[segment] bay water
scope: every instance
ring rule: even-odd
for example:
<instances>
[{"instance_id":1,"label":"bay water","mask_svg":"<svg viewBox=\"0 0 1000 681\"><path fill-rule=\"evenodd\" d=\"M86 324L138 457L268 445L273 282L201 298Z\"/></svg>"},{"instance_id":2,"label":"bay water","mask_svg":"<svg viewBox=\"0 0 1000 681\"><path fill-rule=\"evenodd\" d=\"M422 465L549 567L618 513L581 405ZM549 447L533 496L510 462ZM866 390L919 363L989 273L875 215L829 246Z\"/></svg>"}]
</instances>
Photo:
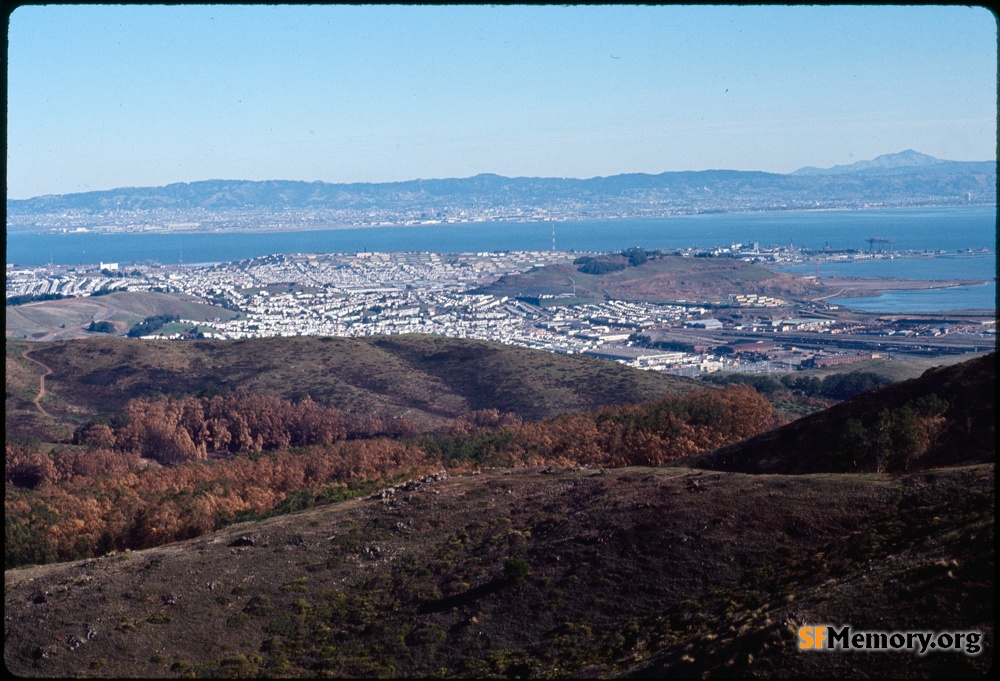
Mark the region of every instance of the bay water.
<instances>
[{"instance_id":1,"label":"bay water","mask_svg":"<svg viewBox=\"0 0 1000 681\"><path fill-rule=\"evenodd\" d=\"M965 207L707 214L661 218L630 218L549 222L505 222L250 233L121 234L28 232L8 232L6 262L16 266L79 265L114 262L124 266L149 260L165 264L233 261L272 254L307 253L350 253L367 251L468 252L550 250L554 231L557 249L603 253L636 246L652 249L678 249L756 243L763 248L771 246L869 250L871 237L893 241L892 250L922 251L934 257L837 264L839 276L884 276L931 279L987 279L988 285L949 290L950 294L918 291L883 297L883 305L911 305L934 298L934 309L995 308L996 207ZM821 276L832 276L834 263L821 264ZM879 299L860 299L863 306Z\"/></svg>"}]
</instances>

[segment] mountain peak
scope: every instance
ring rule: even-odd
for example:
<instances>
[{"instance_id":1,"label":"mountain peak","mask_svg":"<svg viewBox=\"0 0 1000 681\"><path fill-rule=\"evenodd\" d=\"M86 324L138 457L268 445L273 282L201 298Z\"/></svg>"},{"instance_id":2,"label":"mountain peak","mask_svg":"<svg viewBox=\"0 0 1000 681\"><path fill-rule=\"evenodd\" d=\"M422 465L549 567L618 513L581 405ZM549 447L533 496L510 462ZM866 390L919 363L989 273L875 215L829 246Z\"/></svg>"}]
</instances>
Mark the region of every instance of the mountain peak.
<instances>
[{"instance_id":1,"label":"mountain peak","mask_svg":"<svg viewBox=\"0 0 1000 681\"><path fill-rule=\"evenodd\" d=\"M901 152L881 155L867 163L876 164L881 166L892 167L921 165L925 165L944 162L942 160L929 155L918 152L912 149L908 149Z\"/></svg>"},{"instance_id":2,"label":"mountain peak","mask_svg":"<svg viewBox=\"0 0 1000 681\"><path fill-rule=\"evenodd\" d=\"M900 152L881 155L871 160L865 160L845 165L839 165L828 168L805 167L795 171L792 175L842 174L869 171L874 172L890 169L919 167L949 162L929 155L918 152L912 149L907 149Z\"/></svg>"}]
</instances>

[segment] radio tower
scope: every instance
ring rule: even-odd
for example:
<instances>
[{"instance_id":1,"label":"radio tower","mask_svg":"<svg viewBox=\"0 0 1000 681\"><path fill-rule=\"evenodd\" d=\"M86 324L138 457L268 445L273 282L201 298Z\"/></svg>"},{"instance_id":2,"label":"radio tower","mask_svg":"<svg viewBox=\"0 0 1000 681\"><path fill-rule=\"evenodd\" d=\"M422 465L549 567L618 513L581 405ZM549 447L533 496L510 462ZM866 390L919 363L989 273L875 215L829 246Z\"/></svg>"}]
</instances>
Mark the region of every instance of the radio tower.
<instances>
[{"instance_id":1,"label":"radio tower","mask_svg":"<svg viewBox=\"0 0 1000 681\"><path fill-rule=\"evenodd\" d=\"M553 222L552 229L552 251L556 251L556 239L555 222Z\"/></svg>"}]
</instances>

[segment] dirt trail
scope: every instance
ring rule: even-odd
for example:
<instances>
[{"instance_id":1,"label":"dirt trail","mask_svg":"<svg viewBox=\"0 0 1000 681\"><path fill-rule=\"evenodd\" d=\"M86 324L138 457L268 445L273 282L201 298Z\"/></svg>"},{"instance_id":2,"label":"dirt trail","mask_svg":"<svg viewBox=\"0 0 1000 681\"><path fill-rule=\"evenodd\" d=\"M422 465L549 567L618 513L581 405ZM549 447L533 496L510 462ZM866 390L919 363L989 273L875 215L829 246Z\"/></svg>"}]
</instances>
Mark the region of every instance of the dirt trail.
<instances>
[{"instance_id":1,"label":"dirt trail","mask_svg":"<svg viewBox=\"0 0 1000 681\"><path fill-rule=\"evenodd\" d=\"M44 372L39 378L39 391L33 403L40 413L49 418L53 418L51 414L46 411L40 404L41 399L45 396L45 378L53 372L48 366L36 359L29 356L30 350L25 350L22 354L23 358L42 367Z\"/></svg>"},{"instance_id":2,"label":"dirt trail","mask_svg":"<svg viewBox=\"0 0 1000 681\"><path fill-rule=\"evenodd\" d=\"M826 300L832 298L839 296L847 290L845 288L841 288L835 293L826 295L811 299L813 302Z\"/></svg>"}]
</instances>

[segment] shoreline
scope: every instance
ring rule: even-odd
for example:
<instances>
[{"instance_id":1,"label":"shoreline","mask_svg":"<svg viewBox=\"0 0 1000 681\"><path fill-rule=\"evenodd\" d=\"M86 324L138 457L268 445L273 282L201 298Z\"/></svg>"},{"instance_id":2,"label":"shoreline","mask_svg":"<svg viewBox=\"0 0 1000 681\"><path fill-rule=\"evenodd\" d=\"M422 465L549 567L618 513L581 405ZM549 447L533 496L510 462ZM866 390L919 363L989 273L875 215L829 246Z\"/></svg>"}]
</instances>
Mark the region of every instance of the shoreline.
<instances>
[{"instance_id":1,"label":"shoreline","mask_svg":"<svg viewBox=\"0 0 1000 681\"><path fill-rule=\"evenodd\" d=\"M884 293L899 291L938 290L986 285L990 281L979 279L924 280L914 279L896 279L884 277L871 278L849 277L831 277L823 281L823 286L833 289L841 289L834 294L823 299L830 301L853 298L874 298L879 297Z\"/></svg>"},{"instance_id":2,"label":"shoreline","mask_svg":"<svg viewBox=\"0 0 1000 681\"><path fill-rule=\"evenodd\" d=\"M138 235L142 234L159 235L240 234L250 235L324 231L337 231L357 229L443 227L484 226L508 224L529 224L546 225L573 222L628 220L666 220L723 215L747 215L844 212L851 213L882 211L936 209L997 208L997 204L984 204L897 206L851 208L809 208L721 211L696 211L653 216L647 215L626 215L591 217L582 216L550 218L496 218L480 220L438 221L413 223L395 222L388 224L324 223L326 224L252 227L226 227L202 229L181 228L175 229L150 225L148 229L108 229L111 225L82 226L83 231L76 231L82 227L50 227L42 229L8 229L8 235L56 235L65 234Z\"/></svg>"}]
</instances>

